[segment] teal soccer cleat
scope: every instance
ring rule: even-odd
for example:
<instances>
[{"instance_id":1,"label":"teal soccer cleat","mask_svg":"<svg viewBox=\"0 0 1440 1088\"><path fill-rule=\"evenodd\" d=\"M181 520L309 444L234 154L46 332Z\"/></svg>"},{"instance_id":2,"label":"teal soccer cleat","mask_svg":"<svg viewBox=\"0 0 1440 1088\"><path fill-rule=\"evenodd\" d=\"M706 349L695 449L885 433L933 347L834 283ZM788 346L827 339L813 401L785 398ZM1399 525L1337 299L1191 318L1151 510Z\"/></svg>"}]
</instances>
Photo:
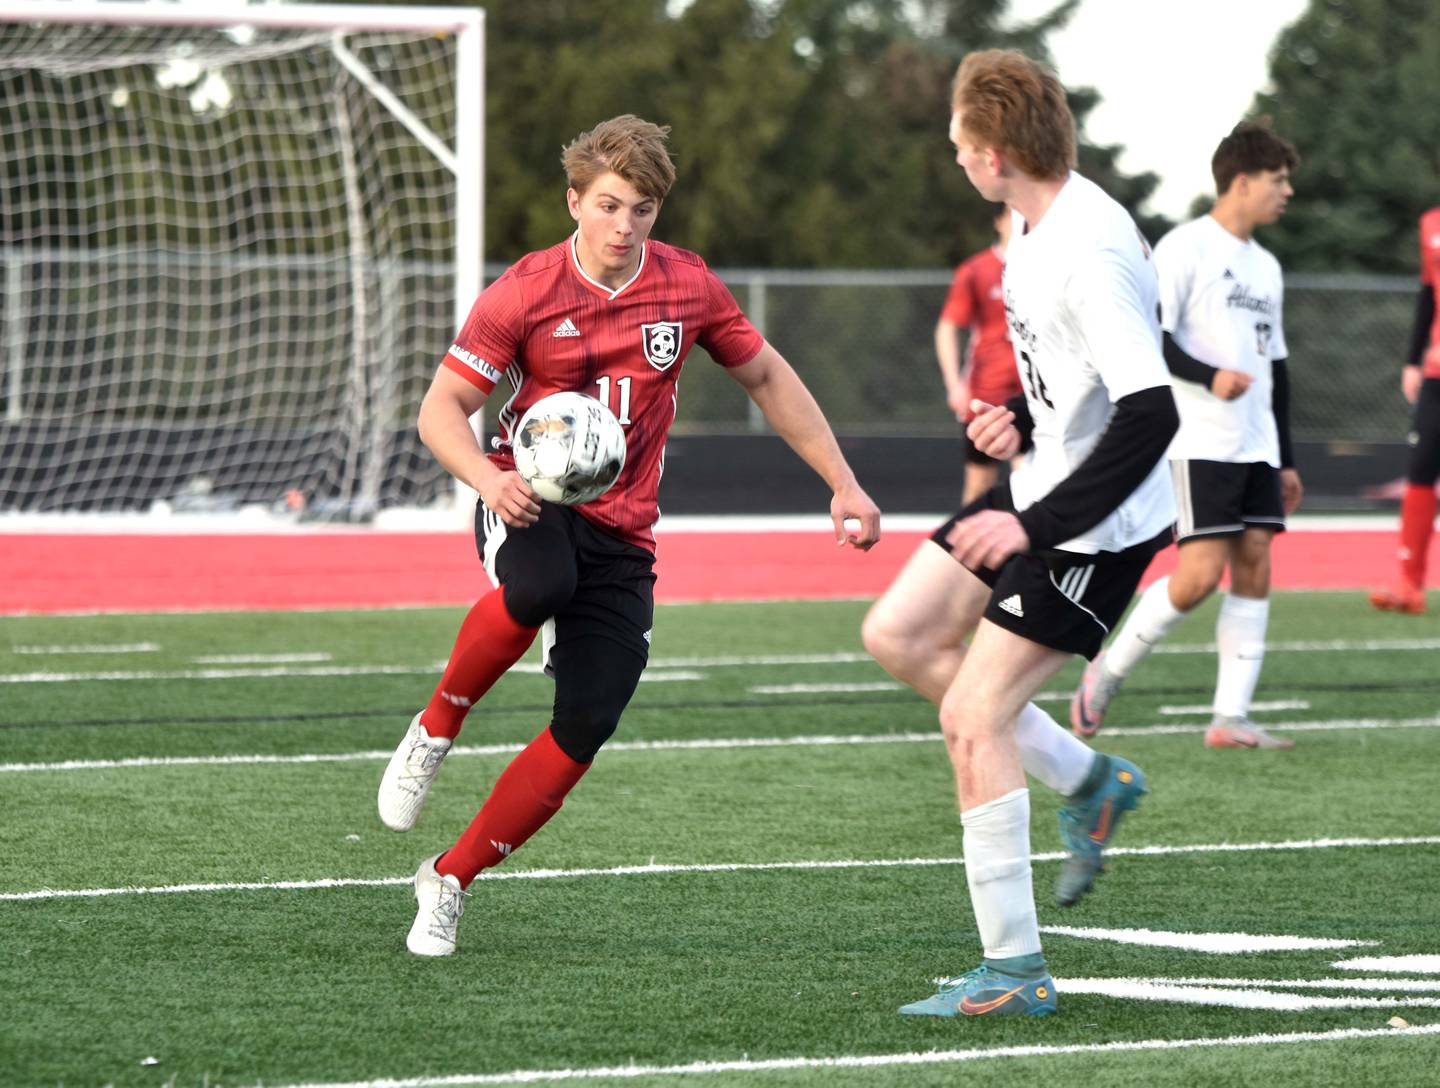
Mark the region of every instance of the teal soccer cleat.
<instances>
[{"instance_id":1,"label":"teal soccer cleat","mask_svg":"<svg viewBox=\"0 0 1440 1088\"><path fill-rule=\"evenodd\" d=\"M1062 906L1073 906L1090 890L1103 867L1103 848L1109 843L1124 814L1138 807L1140 798L1148 792L1145 777L1138 767L1123 758L1100 754L1086 782L1058 813L1062 840L1070 855L1062 864L1055 891L1056 902Z\"/></svg>"},{"instance_id":2,"label":"teal soccer cleat","mask_svg":"<svg viewBox=\"0 0 1440 1088\"><path fill-rule=\"evenodd\" d=\"M944 1017L998 1015L1046 1016L1056 1011L1055 984L1048 974L1038 979L1023 979L999 972L983 965L958 977L939 980L937 992L928 998L902 1006L898 1011L903 1015L916 1015Z\"/></svg>"}]
</instances>

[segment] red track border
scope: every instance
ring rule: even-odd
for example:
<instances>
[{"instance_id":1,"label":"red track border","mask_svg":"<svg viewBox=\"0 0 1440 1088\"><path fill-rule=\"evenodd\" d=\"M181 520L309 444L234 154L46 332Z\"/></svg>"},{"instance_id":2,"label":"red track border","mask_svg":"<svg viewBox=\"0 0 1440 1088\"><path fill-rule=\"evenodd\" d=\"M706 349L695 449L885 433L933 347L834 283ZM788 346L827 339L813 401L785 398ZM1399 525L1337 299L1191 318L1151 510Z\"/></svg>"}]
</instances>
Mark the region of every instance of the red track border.
<instances>
[{"instance_id":1,"label":"red track border","mask_svg":"<svg viewBox=\"0 0 1440 1088\"><path fill-rule=\"evenodd\" d=\"M489 587L469 532L352 532L267 534L0 534L0 615L180 611L362 608L469 604ZM657 598L663 602L874 597L880 593L927 534L919 531L893 531L868 555L840 548L822 531L687 531L662 534L659 552ZM1308 531L1285 533L1276 540L1274 585L1280 589L1356 589L1385 582L1393 572L1396 540L1390 531ZM1146 577L1155 578L1173 568L1174 548L1160 555Z\"/></svg>"}]
</instances>

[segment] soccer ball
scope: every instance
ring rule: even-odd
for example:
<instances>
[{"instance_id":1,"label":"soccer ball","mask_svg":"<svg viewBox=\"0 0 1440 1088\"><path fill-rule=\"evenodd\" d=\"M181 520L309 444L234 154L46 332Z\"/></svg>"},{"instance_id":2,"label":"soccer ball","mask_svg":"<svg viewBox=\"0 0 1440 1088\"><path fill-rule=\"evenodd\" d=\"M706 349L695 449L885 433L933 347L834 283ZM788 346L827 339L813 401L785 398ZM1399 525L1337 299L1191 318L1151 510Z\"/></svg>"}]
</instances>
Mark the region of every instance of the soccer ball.
<instances>
[{"instance_id":1,"label":"soccer ball","mask_svg":"<svg viewBox=\"0 0 1440 1088\"><path fill-rule=\"evenodd\" d=\"M596 500L614 484L623 467L626 454L625 432L612 412L598 400L577 392L561 392L539 399L520 419L512 445L516 470L539 498L563 505L576 505Z\"/></svg>"}]
</instances>

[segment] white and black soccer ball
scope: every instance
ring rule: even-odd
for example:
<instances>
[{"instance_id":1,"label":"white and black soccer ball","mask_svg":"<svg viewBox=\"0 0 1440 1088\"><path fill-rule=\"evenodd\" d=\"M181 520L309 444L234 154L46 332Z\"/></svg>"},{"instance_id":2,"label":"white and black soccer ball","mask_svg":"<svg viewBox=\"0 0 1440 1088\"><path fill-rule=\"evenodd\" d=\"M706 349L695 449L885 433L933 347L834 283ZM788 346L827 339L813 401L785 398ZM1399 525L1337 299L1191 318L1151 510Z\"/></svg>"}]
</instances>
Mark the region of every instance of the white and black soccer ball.
<instances>
[{"instance_id":1,"label":"white and black soccer ball","mask_svg":"<svg viewBox=\"0 0 1440 1088\"><path fill-rule=\"evenodd\" d=\"M540 399L526 411L515 429L512 448L517 472L540 498L563 505L576 505L596 500L614 484L624 465L627 441L622 427L612 412L598 400L577 392L560 392Z\"/></svg>"}]
</instances>

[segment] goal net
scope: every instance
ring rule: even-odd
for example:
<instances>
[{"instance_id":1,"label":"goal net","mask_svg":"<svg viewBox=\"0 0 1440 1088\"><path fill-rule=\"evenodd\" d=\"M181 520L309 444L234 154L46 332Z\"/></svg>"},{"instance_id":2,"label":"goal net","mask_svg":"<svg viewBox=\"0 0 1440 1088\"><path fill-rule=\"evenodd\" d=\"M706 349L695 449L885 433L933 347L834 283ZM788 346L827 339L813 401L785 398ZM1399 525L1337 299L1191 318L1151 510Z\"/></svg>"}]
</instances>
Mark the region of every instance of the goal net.
<instances>
[{"instance_id":1,"label":"goal net","mask_svg":"<svg viewBox=\"0 0 1440 1088\"><path fill-rule=\"evenodd\" d=\"M482 26L478 10L368 7L255 7L0 0L0 512L244 509L261 504L362 521L382 508L443 502L453 493L448 478L418 446L413 427L421 395L481 282Z\"/></svg>"}]
</instances>

